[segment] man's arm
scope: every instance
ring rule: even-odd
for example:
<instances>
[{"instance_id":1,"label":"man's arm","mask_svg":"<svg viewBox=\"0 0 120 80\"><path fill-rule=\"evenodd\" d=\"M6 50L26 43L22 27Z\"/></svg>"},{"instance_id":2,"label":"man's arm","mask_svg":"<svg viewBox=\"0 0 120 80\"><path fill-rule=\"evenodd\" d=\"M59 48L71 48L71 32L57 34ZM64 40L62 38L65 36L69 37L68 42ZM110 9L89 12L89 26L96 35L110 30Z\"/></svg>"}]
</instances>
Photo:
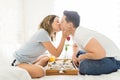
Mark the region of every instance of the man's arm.
<instances>
[{"instance_id":1,"label":"man's arm","mask_svg":"<svg viewBox=\"0 0 120 80\"><path fill-rule=\"evenodd\" d=\"M94 38L92 38L87 44L84 49L85 49L86 53L81 55L78 57L78 61L86 59L96 59L94 60L98 59L101 59L105 57L106 55L106 53L104 49L98 41Z\"/></svg>"},{"instance_id":2,"label":"man's arm","mask_svg":"<svg viewBox=\"0 0 120 80\"><path fill-rule=\"evenodd\" d=\"M73 51L72 60L75 64L77 67L79 65L79 61L78 63L76 55L78 51L78 47L74 42L73 47Z\"/></svg>"}]
</instances>

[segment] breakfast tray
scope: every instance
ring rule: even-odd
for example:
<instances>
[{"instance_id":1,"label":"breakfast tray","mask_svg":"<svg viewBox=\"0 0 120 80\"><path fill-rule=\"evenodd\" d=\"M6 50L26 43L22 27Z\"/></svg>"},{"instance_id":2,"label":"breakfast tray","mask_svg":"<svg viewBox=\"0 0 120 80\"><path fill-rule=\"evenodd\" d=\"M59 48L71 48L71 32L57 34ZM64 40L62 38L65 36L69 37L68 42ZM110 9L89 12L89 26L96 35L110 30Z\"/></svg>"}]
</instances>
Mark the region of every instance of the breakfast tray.
<instances>
[{"instance_id":1,"label":"breakfast tray","mask_svg":"<svg viewBox=\"0 0 120 80\"><path fill-rule=\"evenodd\" d=\"M74 63L73 63L71 59L58 59L54 62L49 62L46 68L46 73L47 77L49 75L78 75L78 70Z\"/></svg>"}]
</instances>

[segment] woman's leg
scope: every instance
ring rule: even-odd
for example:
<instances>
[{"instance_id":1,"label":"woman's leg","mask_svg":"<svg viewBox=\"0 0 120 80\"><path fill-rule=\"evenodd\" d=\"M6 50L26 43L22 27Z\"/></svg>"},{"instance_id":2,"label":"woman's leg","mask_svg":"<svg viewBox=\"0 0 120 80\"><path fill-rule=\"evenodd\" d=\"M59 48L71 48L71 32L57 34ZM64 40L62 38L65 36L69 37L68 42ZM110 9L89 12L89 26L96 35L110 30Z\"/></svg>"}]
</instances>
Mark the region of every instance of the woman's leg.
<instances>
[{"instance_id":1,"label":"woman's leg","mask_svg":"<svg viewBox=\"0 0 120 80\"><path fill-rule=\"evenodd\" d=\"M84 60L80 63L79 68L80 72L78 73L82 74L95 75L106 74L117 71L118 67L118 66L115 59L113 58L103 58L105 59L97 60Z\"/></svg>"},{"instance_id":2,"label":"woman's leg","mask_svg":"<svg viewBox=\"0 0 120 80\"><path fill-rule=\"evenodd\" d=\"M44 76L45 73L43 67L39 65L35 65L31 64L22 63L18 65L17 66L24 69L28 71L28 72L32 78L38 78Z\"/></svg>"},{"instance_id":3,"label":"woman's leg","mask_svg":"<svg viewBox=\"0 0 120 80\"><path fill-rule=\"evenodd\" d=\"M49 60L49 57L47 56L41 56L32 64L39 65L40 65L44 67L46 66Z\"/></svg>"}]
</instances>

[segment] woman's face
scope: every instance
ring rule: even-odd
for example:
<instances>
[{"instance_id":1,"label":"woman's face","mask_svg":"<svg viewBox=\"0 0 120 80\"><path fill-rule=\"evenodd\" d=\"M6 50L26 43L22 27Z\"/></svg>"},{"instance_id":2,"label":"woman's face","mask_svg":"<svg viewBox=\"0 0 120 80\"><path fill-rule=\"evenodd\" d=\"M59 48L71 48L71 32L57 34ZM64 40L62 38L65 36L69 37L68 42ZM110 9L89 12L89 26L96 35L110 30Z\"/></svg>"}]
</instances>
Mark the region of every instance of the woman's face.
<instances>
[{"instance_id":1,"label":"woman's face","mask_svg":"<svg viewBox=\"0 0 120 80\"><path fill-rule=\"evenodd\" d=\"M57 17L55 17L54 22L53 20L52 27L54 32L59 32L61 30L60 25L59 18Z\"/></svg>"}]
</instances>

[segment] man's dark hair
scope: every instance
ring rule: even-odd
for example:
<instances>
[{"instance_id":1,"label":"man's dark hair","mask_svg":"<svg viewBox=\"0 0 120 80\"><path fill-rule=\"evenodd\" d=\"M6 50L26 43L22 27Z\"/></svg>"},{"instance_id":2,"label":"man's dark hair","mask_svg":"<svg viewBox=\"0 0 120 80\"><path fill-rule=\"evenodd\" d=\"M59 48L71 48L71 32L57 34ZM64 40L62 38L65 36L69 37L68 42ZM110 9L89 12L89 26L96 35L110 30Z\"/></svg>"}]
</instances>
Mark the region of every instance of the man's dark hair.
<instances>
[{"instance_id":1,"label":"man's dark hair","mask_svg":"<svg viewBox=\"0 0 120 80\"><path fill-rule=\"evenodd\" d=\"M63 13L66 17L66 21L68 22L72 22L75 28L77 28L79 26L80 22L80 18L79 14L75 11L66 11L66 9Z\"/></svg>"}]
</instances>

